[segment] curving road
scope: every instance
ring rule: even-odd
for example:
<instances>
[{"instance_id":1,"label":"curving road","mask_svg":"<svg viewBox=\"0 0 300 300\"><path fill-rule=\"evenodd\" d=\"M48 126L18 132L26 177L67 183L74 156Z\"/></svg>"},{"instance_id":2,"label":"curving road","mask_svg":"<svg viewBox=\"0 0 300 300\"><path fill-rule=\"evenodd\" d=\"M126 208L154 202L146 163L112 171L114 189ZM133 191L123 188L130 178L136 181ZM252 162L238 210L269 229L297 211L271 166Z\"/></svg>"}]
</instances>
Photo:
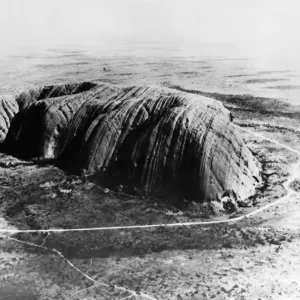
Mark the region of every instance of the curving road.
<instances>
[{"instance_id":1,"label":"curving road","mask_svg":"<svg viewBox=\"0 0 300 300\"><path fill-rule=\"evenodd\" d=\"M83 228L55 229L42 229L36 230L30 229L26 230L14 229L0 229L0 233L9 233L13 234L18 233L27 233L66 232L94 231L130 229L144 228L167 227L191 226L206 225L210 225L224 223L232 223L240 221L253 216L271 207L280 203L297 193L289 187L290 183L299 178L299 174L300 160L296 164L292 166L291 171L291 175L288 181L285 182L284 186L288 193L283 197L273 202L251 212L242 216L224 220L210 221L188 222L179 223L159 224L140 225L118 226L105 227ZM258 133L253 132L247 129L234 125L239 129L249 133L262 139L269 141L294 153L300 156L300 152L290 147L280 143L276 141L266 137Z\"/></svg>"}]
</instances>

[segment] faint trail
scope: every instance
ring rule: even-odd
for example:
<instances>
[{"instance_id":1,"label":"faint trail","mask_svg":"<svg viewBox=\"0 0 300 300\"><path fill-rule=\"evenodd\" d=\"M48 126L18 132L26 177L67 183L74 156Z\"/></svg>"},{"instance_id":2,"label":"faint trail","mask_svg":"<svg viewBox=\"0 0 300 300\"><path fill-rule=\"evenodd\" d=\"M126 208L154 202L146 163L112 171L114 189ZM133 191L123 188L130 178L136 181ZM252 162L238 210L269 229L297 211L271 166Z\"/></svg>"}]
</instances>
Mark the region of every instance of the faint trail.
<instances>
[{"instance_id":1,"label":"faint trail","mask_svg":"<svg viewBox=\"0 0 300 300\"><path fill-rule=\"evenodd\" d=\"M271 142L280 146L294 153L295 153L300 156L300 151L298 151L288 146L271 139L264 136L260 134L249 130L242 127L238 126L234 124L235 127L240 130L244 131L260 138Z\"/></svg>"},{"instance_id":2,"label":"faint trail","mask_svg":"<svg viewBox=\"0 0 300 300\"><path fill-rule=\"evenodd\" d=\"M131 297L135 296L138 297L142 297L146 299L153 300L157 300L157 299L149 295L142 293L138 293L132 290L122 287L115 285L106 284L93 279L93 278L88 275L75 266L71 261L64 257L62 253L55 249L52 249L41 245L37 245L33 243L20 240L19 240L15 238L3 235L0 235L3 239L4 238L20 243L30 246L42 249L48 251L50 251L56 254L69 264L72 268L78 272L83 276L94 283L94 286L101 286L109 288L113 288L123 291L121 292L126 292L132 294L130 295L125 297L125 299Z\"/></svg>"}]
</instances>

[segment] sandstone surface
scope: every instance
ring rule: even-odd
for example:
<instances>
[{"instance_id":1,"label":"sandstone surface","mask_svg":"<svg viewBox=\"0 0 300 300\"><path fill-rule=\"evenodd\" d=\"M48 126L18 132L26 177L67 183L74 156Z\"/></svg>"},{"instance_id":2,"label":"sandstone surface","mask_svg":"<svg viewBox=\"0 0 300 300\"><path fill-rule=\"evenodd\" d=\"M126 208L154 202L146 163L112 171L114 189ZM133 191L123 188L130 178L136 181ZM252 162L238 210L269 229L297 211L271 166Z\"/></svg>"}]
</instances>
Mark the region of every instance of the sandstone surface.
<instances>
[{"instance_id":1,"label":"sandstone surface","mask_svg":"<svg viewBox=\"0 0 300 300\"><path fill-rule=\"evenodd\" d=\"M7 134L10 127L11 122L13 118L17 113L19 111L19 107L16 101L13 96L7 96L3 97L0 97L0 143L2 143L5 139Z\"/></svg>"},{"instance_id":2,"label":"sandstone surface","mask_svg":"<svg viewBox=\"0 0 300 300\"><path fill-rule=\"evenodd\" d=\"M125 87L103 83L86 82L82 83L43 87L24 92L8 103L2 100L0 114L0 126L5 129L0 137L0 141L4 139L10 123L13 119L3 147L7 153L26 159L53 160L72 170L83 170L86 175L94 174L101 182L111 186L123 185L130 190L138 190L143 193L163 197L177 197L180 201L184 199L197 202L209 201L233 195L238 198L244 199L254 194L256 185L260 181L259 164L233 126L231 114L219 101L206 97L165 88L138 86Z\"/></svg>"}]
</instances>

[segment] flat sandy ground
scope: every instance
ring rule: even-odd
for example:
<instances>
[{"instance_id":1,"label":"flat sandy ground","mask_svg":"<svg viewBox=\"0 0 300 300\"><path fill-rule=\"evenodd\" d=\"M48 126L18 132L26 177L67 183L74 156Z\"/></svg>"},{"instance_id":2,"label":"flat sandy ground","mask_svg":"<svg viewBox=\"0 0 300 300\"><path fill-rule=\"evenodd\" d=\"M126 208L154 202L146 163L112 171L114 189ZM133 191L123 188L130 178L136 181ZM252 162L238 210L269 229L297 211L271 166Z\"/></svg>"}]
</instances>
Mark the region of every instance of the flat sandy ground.
<instances>
[{"instance_id":1,"label":"flat sandy ground","mask_svg":"<svg viewBox=\"0 0 300 300\"><path fill-rule=\"evenodd\" d=\"M2 217L0 224L2 228L33 229L98 227L224 220L247 214L282 198L288 193L283 184L292 177L288 197L251 217L236 222L206 225L76 232L2 235L0 251L0 299L226 299L300 299L300 200L298 179L299 169L295 167L300 157L295 153L274 143L241 130L247 144L262 164L263 185L257 191L257 195L250 199L248 207L241 208L235 215L224 215L208 216L196 207L175 208L161 200L141 198L107 190L91 181L63 171L52 165L37 165L2 154L0 158L0 210ZM271 86L291 85L289 78L292 71L281 72L274 70L259 74L237 62L235 68L224 67L224 61L175 58L133 58L129 56L102 59L82 52L67 50L50 50L23 56L12 57L1 61L0 94L13 94L28 86L91 80L97 80L125 84L155 84L207 95L223 102L226 107L232 111L235 124L300 152L300 107L270 98L262 98L245 95L248 85L264 84L264 90ZM218 68L224 68L230 77L225 80L224 74ZM134 295L117 287L134 291ZM250 75L242 80L243 71ZM253 93L259 93L260 86Z\"/></svg>"}]
</instances>

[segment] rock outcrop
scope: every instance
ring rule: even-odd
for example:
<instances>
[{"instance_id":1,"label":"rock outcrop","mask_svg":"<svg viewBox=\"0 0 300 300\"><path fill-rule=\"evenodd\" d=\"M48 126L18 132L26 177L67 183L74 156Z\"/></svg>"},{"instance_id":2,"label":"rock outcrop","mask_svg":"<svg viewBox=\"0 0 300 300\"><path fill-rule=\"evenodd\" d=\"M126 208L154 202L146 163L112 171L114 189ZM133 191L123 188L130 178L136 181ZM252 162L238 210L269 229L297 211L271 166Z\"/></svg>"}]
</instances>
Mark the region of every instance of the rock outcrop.
<instances>
[{"instance_id":1,"label":"rock outcrop","mask_svg":"<svg viewBox=\"0 0 300 300\"><path fill-rule=\"evenodd\" d=\"M3 147L8 153L27 159L45 159L56 160L68 168L83 170L87 174L95 174L103 184L120 185L158 196L179 197L183 199L200 202L218 199L233 193L242 200L253 194L257 183L260 179L258 163L232 125L230 112L218 101L205 97L164 88L144 87L120 87L104 83L86 83L38 88L22 94L16 98L19 108L19 113L15 115Z\"/></svg>"},{"instance_id":2,"label":"rock outcrop","mask_svg":"<svg viewBox=\"0 0 300 300\"><path fill-rule=\"evenodd\" d=\"M0 143L2 143L5 139L11 124L11 122L13 118L17 113L19 111L19 107L16 101L13 96L8 96L0 98Z\"/></svg>"}]
</instances>

